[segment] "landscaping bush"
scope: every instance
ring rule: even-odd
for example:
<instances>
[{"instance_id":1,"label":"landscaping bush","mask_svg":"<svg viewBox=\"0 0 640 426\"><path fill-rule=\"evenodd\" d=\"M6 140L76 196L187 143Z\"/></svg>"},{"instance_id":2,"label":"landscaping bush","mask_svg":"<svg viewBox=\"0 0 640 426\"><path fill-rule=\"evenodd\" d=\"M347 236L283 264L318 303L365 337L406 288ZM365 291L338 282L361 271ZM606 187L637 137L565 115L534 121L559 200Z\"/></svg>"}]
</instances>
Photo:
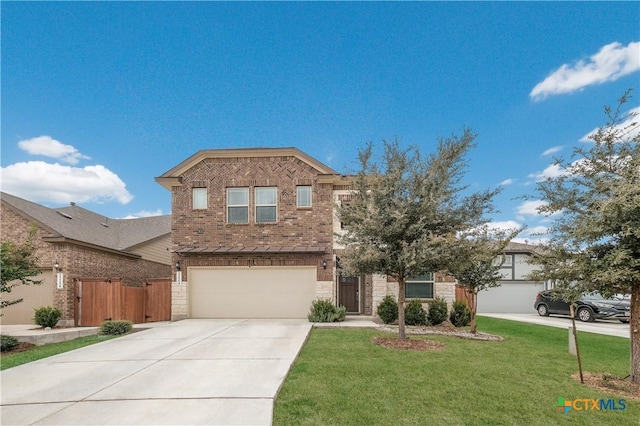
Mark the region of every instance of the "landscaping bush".
<instances>
[{"instance_id":1,"label":"landscaping bush","mask_svg":"<svg viewBox=\"0 0 640 426\"><path fill-rule=\"evenodd\" d=\"M13 336L1 335L0 338L0 351L2 352L9 351L13 349L19 345L19 341L14 337Z\"/></svg>"},{"instance_id":2,"label":"landscaping bush","mask_svg":"<svg viewBox=\"0 0 640 426\"><path fill-rule=\"evenodd\" d=\"M132 322L124 320L115 320L111 321L104 321L100 326L100 333L104 335L122 335L127 333L132 330Z\"/></svg>"},{"instance_id":3,"label":"landscaping bush","mask_svg":"<svg viewBox=\"0 0 640 426\"><path fill-rule=\"evenodd\" d=\"M427 316L425 311L420 300L416 299L411 299L405 308L405 325L427 325Z\"/></svg>"},{"instance_id":4,"label":"landscaping bush","mask_svg":"<svg viewBox=\"0 0 640 426\"><path fill-rule=\"evenodd\" d=\"M330 299L317 299L312 302L310 311L308 315L308 320L311 322L336 322L343 321L346 315L346 309L344 306L336 307Z\"/></svg>"},{"instance_id":5,"label":"landscaping bush","mask_svg":"<svg viewBox=\"0 0 640 426\"><path fill-rule=\"evenodd\" d=\"M386 324L390 324L398 320L398 307L397 303L393 297L387 294L377 307L377 311L378 315L382 321Z\"/></svg>"},{"instance_id":6,"label":"landscaping bush","mask_svg":"<svg viewBox=\"0 0 640 426\"><path fill-rule=\"evenodd\" d=\"M441 297L437 297L429 302L429 308L427 316L428 321L433 325L438 325L442 323L447 319L448 309L447 304L445 299Z\"/></svg>"},{"instance_id":7,"label":"landscaping bush","mask_svg":"<svg viewBox=\"0 0 640 426\"><path fill-rule=\"evenodd\" d=\"M471 319L471 314L466 302L464 301L455 301L452 306L452 309L449 318L450 322L456 327L462 327L466 326L470 323Z\"/></svg>"},{"instance_id":8,"label":"landscaping bush","mask_svg":"<svg viewBox=\"0 0 640 426\"><path fill-rule=\"evenodd\" d=\"M61 311L58 308L50 306L36 308L35 310L34 323L44 328L53 328L58 322L62 315Z\"/></svg>"}]
</instances>

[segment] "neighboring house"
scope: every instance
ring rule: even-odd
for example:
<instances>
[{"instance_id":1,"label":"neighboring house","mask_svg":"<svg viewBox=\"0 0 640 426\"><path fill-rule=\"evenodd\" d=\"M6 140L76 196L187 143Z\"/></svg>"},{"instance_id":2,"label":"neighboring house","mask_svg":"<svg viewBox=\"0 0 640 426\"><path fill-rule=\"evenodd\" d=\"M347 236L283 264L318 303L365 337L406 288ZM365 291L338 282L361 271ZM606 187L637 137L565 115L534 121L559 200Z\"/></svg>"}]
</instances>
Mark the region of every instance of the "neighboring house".
<instances>
[{"instance_id":1,"label":"neighboring house","mask_svg":"<svg viewBox=\"0 0 640 426\"><path fill-rule=\"evenodd\" d=\"M93 279L122 278L124 284L139 285L144 279L167 278L171 275L171 254L169 250L171 243L171 219L169 215L134 219L110 219L73 204L67 207L53 209L1 192L1 239L20 244L25 242L31 229L35 227L36 231L34 242L42 274L36 278L43 281L41 285L17 286L11 293L1 295L9 300L24 297L24 301L3 309L0 321L4 324L31 323L35 308L50 305L60 308L63 314L60 325L73 325L75 304L74 284L76 280ZM57 271L53 264L59 265Z\"/></svg>"},{"instance_id":2,"label":"neighboring house","mask_svg":"<svg viewBox=\"0 0 640 426\"><path fill-rule=\"evenodd\" d=\"M534 304L537 293L546 289L548 285L544 282L536 282L527 280L527 276L536 266L529 263L530 256L535 252L536 246L527 244L511 242L505 249L505 260L501 268L502 278L499 286L478 293L478 313L535 313Z\"/></svg>"},{"instance_id":3,"label":"neighboring house","mask_svg":"<svg viewBox=\"0 0 640 426\"><path fill-rule=\"evenodd\" d=\"M350 195L350 182L334 170L295 148L212 149L200 151L157 178L157 182L170 191L172 198L172 239L173 265L172 319L197 318L305 318L315 298L329 298L338 304L346 306L348 313L374 315L378 304L386 294L397 295L397 284L383 276L349 276L341 273L339 259L342 249L334 240L334 232L340 232L340 224L335 215L335 203L348 202ZM432 274L414 280L407 285L407 295L425 301L441 295L451 302L455 299L455 284L453 278Z\"/></svg>"}]
</instances>

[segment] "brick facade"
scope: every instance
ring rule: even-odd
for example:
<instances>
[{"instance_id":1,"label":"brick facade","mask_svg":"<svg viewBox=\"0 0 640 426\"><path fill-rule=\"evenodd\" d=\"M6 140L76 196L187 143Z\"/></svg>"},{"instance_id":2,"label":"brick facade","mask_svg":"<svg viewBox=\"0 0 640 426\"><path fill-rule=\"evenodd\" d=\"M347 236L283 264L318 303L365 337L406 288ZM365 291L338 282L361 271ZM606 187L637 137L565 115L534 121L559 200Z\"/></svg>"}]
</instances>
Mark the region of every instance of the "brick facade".
<instances>
[{"instance_id":1,"label":"brick facade","mask_svg":"<svg viewBox=\"0 0 640 426\"><path fill-rule=\"evenodd\" d=\"M54 290L54 304L64 313L59 325L73 325L75 305L74 282L78 279L91 279L121 278L126 285L140 285L144 279L163 278L170 276L171 270L170 266L107 250L65 242L46 242L41 239L52 236L48 231L2 204L2 241L8 240L17 243L23 243L34 226L37 230L34 242L39 267L53 269L53 264L57 261L62 269L64 288Z\"/></svg>"}]
</instances>

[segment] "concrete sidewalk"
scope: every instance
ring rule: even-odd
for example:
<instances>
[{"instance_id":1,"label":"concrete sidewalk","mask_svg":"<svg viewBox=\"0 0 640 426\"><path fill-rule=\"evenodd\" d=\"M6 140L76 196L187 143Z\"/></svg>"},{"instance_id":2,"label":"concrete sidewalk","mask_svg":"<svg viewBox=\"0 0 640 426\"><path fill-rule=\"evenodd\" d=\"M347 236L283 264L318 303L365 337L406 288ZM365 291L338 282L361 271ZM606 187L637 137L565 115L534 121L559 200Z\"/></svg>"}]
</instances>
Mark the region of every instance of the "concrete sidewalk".
<instances>
[{"instance_id":1,"label":"concrete sidewalk","mask_svg":"<svg viewBox=\"0 0 640 426\"><path fill-rule=\"evenodd\" d=\"M271 424L274 399L300 349L306 340L312 324L304 320L183 320L104 342L6 370L1 372L1 404L2 424L95 425L161 425L165 424L196 425Z\"/></svg>"}]
</instances>

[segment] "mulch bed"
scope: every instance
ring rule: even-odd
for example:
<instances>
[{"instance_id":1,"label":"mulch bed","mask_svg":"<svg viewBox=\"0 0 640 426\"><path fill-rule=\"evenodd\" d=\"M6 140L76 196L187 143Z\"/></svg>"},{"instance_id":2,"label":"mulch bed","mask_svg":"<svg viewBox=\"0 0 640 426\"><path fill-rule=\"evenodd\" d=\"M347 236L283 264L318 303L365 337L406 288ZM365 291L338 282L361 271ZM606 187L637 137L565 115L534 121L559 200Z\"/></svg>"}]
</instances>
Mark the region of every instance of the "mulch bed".
<instances>
[{"instance_id":1,"label":"mulch bed","mask_svg":"<svg viewBox=\"0 0 640 426\"><path fill-rule=\"evenodd\" d=\"M405 331L407 335L441 335L473 340L494 341L504 341L503 337L480 332L474 334L463 328L458 328L446 322L441 325L435 326L406 326ZM398 325L383 325L378 328L382 331L398 334Z\"/></svg>"},{"instance_id":2,"label":"mulch bed","mask_svg":"<svg viewBox=\"0 0 640 426\"><path fill-rule=\"evenodd\" d=\"M447 346L444 343L435 341L419 339L409 339L401 340L394 337L390 338L386 337L373 337L373 343L379 346L392 349L424 351L434 351L443 349Z\"/></svg>"},{"instance_id":3,"label":"mulch bed","mask_svg":"<svg viewBox=\"0 0 640 426\"><path fill-rule=\"evenodd\" d=\"M584 384L592 388L622 396L629 399L640 401L640 384L634 383L627 379L618 378L606 373L595 373L583 372ZM571 376L576 381L580 382L580 377L578 372Z\"/></svg>"}]
</instances>

